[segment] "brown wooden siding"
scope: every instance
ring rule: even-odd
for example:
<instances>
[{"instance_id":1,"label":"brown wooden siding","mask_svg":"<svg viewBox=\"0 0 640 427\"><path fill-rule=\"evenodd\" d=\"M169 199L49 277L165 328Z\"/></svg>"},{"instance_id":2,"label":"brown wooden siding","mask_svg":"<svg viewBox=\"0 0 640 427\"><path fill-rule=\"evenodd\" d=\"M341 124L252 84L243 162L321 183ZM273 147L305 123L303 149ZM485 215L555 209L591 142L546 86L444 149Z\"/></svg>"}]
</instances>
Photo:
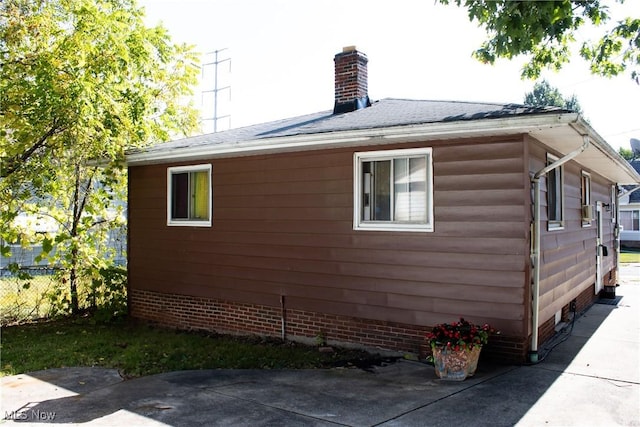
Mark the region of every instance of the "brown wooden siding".
<instances>
[{"instance_id":1,"label":"brown wooden siding","mask_svg":"<svg viewBox=\"0 0 640 427\"><path fill-rule=\"evenodd\" d=\"M288 308L415 325L428 326L464 315L472 321L490 322L508 335L521 335L527 331L529 267L528 263L530 208L528 167L521 136L508 141L482 140L428 143L433 148L435 231L431 233L353 231L353 151L379 150L398 146L323 151L211 160L213 179L213 226L209 228L166 226L166 173L168 165L130 167L129 223L130 227L130 287L166 293L176 293L278 307L281 295L286 296Z\"/></svg>"},{"instance_id":2,"label":"brown wooden siding","mask_svg":"<svg viewBox=\"0 0 640 427\"><path fill-rule=\"evenodd\" d=\"M591 203L594 207L596 202L611 203L611 183L589 170L582 169L576 161L570 161L564 165L564 229L547 231L547 216L546 179L541 180L542 193L541 198L542 229L541 250L542 261L540 291L540 325L552 317L572 300L594 285L596 276L596 220L592 221L590 226L583 227L581 208L581 171L591 172ZM603 258L603 276L610 272L615 266L613 227L611 220L611 212L603 211L603 242L609 249L609 256ZM545 166L546 153L559 154L546 150L543 146L532 141L531 147L530 168L533 173Z\"/></svg>"}]
</instances>

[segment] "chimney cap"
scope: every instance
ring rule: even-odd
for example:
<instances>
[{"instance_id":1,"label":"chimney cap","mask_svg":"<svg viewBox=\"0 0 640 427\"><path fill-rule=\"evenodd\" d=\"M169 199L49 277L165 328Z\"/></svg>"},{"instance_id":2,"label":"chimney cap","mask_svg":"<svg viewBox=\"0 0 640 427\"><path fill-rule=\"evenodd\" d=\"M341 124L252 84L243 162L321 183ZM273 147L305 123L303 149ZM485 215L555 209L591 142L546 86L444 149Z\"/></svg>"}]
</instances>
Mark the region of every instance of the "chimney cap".
<instances>
[{"instance_id":1,"label":"chimney cap","mask_svg":"<svg viewBox=\"0 0 640 427\"><path fill-rule=\"evenodd\" d=\"M349 46L344 46L342 52L344 53L353 52L357 50L355 45L351 45Z\"/></svg>"}]
</instances>

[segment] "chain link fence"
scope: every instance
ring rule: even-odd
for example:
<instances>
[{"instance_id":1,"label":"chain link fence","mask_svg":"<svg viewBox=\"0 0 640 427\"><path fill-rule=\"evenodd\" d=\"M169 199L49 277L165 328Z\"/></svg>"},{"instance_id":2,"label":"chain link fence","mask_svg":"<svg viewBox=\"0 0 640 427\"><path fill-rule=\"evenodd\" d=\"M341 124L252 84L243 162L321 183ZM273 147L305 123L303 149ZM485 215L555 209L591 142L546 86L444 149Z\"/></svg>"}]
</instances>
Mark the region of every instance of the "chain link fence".
<instances>
[{"instance_id":1,"label":"chain link fence","mask_svg":"<svg viewBox=\"0 0 640 427\"><path fill-rule=\"evenodd\" d=\"M39 257L43 247L39 244L28 245L12 244L0 240L0 244L4 243L10 248L9 255L3 253L0 257L0 325L6 325L71 313L69 272L57 267L53 267ZM78 280L77 286L79 311L98 309L103 307L120 312L124 303L126 307L126 227L110 231L105 247L115 256L111 261L112 266L104 269L92 269Z\"/></svg>"},{"instance_id":2,"label":"chain link fence","mask_svg":"<svg viewBox=\"0 0 640 427\"><path fill-rule=\"evenodd\" d=\"M68 279L68 272L58 268L42 267L29 267L16 270L0 269L0 324L4 326L12 324L21 323L71 313L70 285ZM90 310L100 312L108 318L121 314L126 311L126 268L119 266L114 266L97 271L92 277L82 277L77 284L78 302L80 311Z\"/></svg>"},{"instance_id":3,"label":"chain link fence","mask_svg":"<svg viewBox=\"0 0 640 427\"><path fill-rule=\"evenodd\" d=\"M0 269L0 323L4 325L47 317L53 315L52 298L54 294L62 292L61 272L57 269L53 268L31 267L33 268L23 268L17 271L12 271L5 269Z\"/></svg>"}]
</instances>

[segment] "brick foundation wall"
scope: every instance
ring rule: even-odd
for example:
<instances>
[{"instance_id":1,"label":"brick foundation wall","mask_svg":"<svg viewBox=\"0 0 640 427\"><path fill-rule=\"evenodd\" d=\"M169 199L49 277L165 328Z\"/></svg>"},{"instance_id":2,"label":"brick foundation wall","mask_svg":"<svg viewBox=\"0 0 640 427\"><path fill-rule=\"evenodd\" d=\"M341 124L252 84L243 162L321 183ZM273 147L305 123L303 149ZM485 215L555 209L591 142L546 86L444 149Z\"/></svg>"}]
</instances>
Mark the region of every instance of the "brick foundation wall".
<instances>
[{"instance_id":1,"label":"brick foundation wall","mask_svg":"<svg viewBox=\"0 0 640 427\"><path fill-rule=\"evenodd\" d=\"M173 294L167 294L129 288L129 308L131 317L151 322L156 325L183 330L197 330L236 334L251 334L280 337L282 333L281 308ZM291 340L312 342L320 335L330 344L349 345L372 349L376 348L416 354L422 359L431 353L423 337L429 328L420 326L311 312L287 308L285 315L286 322L286 338ZM526 360L527 340L499 335L491 338L490 344L483 349L482 359L489 359L504 363L521 364Z\"/></svg>"},{"instance_id":2,"label":"brick foundation wall","mask_svg":"<svg viewBox=\"0 0 640 427\"><path fill-rule=\"evenodd\" d=\"M167 294L133 289L129 289L130 316L163 326L185 330L201 330L231 333L253 334L280 337L282 333L281 308L225 301L214 299L173 294ZM363 347L376 347L404 352L417 353L427 328L410 325L304 311L293 309L286 309L286 339L301 340L313 340L320 335L330 343L347 343L359 345Z\"/></svg>"},{"instance_id":3,"label":"brick foundation wall","mask_svg":"<svg viewBox=\"0 0 640 427\"><path fill-rule=\"evenodd\" d=\"M251 334L280 337L282 333L281 308L277 307L233 302L207 298L129 289L130 315L134 318L142 319L161 326L185 330L215 331L220 333ZM320 335L330 344L349 344L367 348L378 348L416 354L421 358L429 356L431 351L423 338L429 328L419 326L334 315L291 309L287 309L285 314L286 324L285 338L298 341L313 341ZM482 358L509 364L522 364L528 360L529 338L499 335L491 337L490 343L483 349ZM576 297L576 308L578 314L590 307L598 298L592 285ZM544 322L539 328L539 345L555 335L555 316ZM562 309L563 320L568 319L569 309L569 304Z\"/></svg>"},{"instance_id":4,"label":"brick foundation wall","mask_svg":"<svg viewBox=\"0 0 640 427\"><path fill-rule=\"evenodd\" d=\"M549 319L539 326L538 331L538 344L542 344L554 336L556 332L555 329L555 315Z\"/></svg>"},{"instance_id":5,"label":"brick foundation wall","mask_svg":"<svg viewBox=\"0 0 640 427\"><path fill-rule=\"evenodd\" d=\"M528 348L530 340L519 337L513 337L501 335L491 337L488 345L483 348L481 355L481 359L489 359L493 361L505 364L515 364L519 365L525 363L527 359Z\"/></svg>"},{"instance_id":6,"label":"brick foundation wall","mask_svg":"<svg viewBox=\"0 0 640 427\"><path fill-rule=\"evenodd\" d=\"M608 274L604 276L603 281L605 286L615 286L618 282L618 270L616 269L612 269Z\"/></svg>"},{"instance_id":7,"label":"brick foundation wall","mask_svg":"<svg viewBox=\"0 0 640 427\"><path fill-rule=\"evenodd\" d=\"M146 320L158 325L183 330L197 330L236 333L240 332L254 334L272 336L280 336L281 330L280 309L261 305L235 303L207 298L173 294L158 293L144 290L129 289L129 314L134 318Z\"/></svg>"},{"instance_id":8,"label":"brick foundation wall","mask_svg":"<svg viewBox=\"0 0 640 427\"><path fill-rule=\"evenodd\" d=\"M286 313L287 336L294 338L305 338L321 335L330 343L350 343L368 347L391 349L402 352L416 353L423 342L426 328L412 325L356 318L319 313L288 309Z\"/></svg>"},{"instance_id":9,"label":"brick foundation wall","mask_svg":"<svg viewBox=\"0 0 640 427\"><path fill-rule=\"evenodd\" d=\"M585 310L593 305L599 297L599 296L595 294L595 283L577 296L576 301L576 312L579 314ZM607 275L605 278L609 276Z\"/></svg>"}]
</instances>

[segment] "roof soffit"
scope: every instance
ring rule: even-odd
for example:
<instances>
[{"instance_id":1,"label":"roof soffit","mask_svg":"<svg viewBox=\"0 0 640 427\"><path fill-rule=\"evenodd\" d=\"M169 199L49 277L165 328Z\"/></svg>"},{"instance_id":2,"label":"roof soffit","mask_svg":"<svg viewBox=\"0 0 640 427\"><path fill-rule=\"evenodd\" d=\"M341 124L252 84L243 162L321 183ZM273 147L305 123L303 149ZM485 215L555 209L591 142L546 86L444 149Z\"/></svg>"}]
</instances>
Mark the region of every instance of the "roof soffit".
<instances>
[{"instance_id":1,"label":"roof soffit","mask_svg":"<svg viewBox=\"0 0 640 427\"><path fill-rule=\"evenodd\" d=\"M590 143L586 149L572 160L587 170L592 171L615 183L622 184L640 184L640 175L610 146L605 142L603 138L580 117L578 116L576 120L560 126L556 126L535 130L529 133L533 137L548 147L556 151L561 155L565 155L581 146L583 142L583 137L588 135Z\"/></svg>"}]
</instances>

